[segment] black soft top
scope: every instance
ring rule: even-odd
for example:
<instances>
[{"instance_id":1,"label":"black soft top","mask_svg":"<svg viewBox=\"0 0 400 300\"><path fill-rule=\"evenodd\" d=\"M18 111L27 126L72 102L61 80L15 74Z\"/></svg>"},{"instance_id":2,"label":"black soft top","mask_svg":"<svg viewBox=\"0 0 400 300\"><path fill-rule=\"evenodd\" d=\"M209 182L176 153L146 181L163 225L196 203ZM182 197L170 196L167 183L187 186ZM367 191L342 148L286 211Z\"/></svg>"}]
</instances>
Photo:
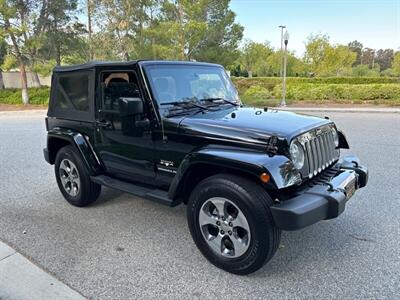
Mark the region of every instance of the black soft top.
<instances>
[{"instance_id":1,"label":"black soft top","mask_svg":"<svg viewBox=\"0 0 400 300\"><path fill-rule=\"evenodd\" d=\"M114 67L128 67L133 66L140 62L143 65L160 64L173 64L192 65L215 66L221 66L216 64L202 62L184 61L177 61L155 60L136 60L134 61L91 61L87 63L75 65L65 66L58 66L53 69L53 72L59 73L84 70L88 70L97 68Z\"/></svg>"},{"instance_id":2,"label":"black soft top","mask_svg":"<svg viewBox=\"0 0 400 300\"><path fill-rule=\"evenodd\" d=\"M58 73L61 72L66 72L84 70L92 69L102 67L113 67L115 66L128 67L136 64L139 61L129 61L125 62L119 61L92 61L82 64L73 65L67 66L56 66L53 71Z\"/></svg>"}]
</instances>

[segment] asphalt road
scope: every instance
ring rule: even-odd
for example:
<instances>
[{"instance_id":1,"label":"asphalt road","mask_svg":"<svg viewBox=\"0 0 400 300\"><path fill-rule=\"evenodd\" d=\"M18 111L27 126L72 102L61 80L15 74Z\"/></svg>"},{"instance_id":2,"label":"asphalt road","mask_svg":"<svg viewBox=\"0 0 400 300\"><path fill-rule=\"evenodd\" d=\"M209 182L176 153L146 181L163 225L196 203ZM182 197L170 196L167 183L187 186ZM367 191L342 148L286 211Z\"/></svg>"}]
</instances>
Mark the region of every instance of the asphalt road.
<instances>
[{"instance_id":1,"label":"asphalt road","mask_svg":"<svg viewBox=\"0 0 400 300\"><path fill-rule=\"evenodd\" d=\"M87 208L76 208L64 201L57 187L53 172L53 167L45 163L42 155L45 139L43 115L36 113L7 113L0 116L0 239L11 245L61 280L86 296L94 299L163 298L181 298L222 299L237 298L304 299L315 298L336 299L341 298L352 299L361 298L396 299L400 298L400 114L322 113L330 116L347 134L352 149L370 169L370 181L368 186L356 194L348 204L345 213L335 220L324 221L297 232L283 232L280 249L268 265L250 276L235 276L220 270L208 263L198 251L190 236L186 222L185 207L170 208L105 188L97 203Z\"/></svg>"}]
</instances>

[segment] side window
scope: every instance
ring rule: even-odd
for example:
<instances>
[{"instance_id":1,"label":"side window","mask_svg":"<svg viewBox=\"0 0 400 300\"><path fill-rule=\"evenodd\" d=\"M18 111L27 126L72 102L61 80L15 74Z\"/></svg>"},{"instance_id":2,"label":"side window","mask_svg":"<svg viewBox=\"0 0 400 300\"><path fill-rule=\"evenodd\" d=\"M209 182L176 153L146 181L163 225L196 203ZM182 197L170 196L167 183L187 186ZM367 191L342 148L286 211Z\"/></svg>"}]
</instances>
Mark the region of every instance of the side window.
<instances>
[{"instance_id":1,"label":"side window","mask_svg":"<svg viewBox=\"0 0 400 300\"><path fill-rule=\"evenodd\" d=\"M72 75L64 75L60 76L58 81L57 98L57 104L59 108L70 108L81 111L89 111L89 76L86 74L74 74Z\"/></svg>"},{"instance_id":2,"label":"side window","mask_svg":"<svg viewBox=\"0 0 400 300\"><path fill-rule=\"evenodd\" d=\"M113 112L119 112L119 98L124 97L128 98L132 98L141 97L140 91L138 85L138 81L135 73L131 72L104 72L101 76L102 95L103 95L102 100L103 110Z\"/></svg>"}]
</instances>

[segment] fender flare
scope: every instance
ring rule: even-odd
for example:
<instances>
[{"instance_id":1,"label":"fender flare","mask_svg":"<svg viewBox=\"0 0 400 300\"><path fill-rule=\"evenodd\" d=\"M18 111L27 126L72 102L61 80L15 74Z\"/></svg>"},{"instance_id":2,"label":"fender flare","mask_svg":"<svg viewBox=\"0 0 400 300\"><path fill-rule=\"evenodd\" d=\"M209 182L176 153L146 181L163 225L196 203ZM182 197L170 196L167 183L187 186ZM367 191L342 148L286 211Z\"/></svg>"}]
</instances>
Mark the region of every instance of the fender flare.
<instances>
[{"instance_id":1,"label":"fender flare","mask_svg":"<svg viewBox=\"0 0 400 300\"><path fill-rule=\"evenodd\" d=\"M81 155L91 175L100 173L103 169L102 164L94 150L90 142L89 137L77 131L60 127L56 127L48 131L47 138L47 147L49 162L50 164L54 164L56 155L59 148L58 146L55 146L59 140L61 140L75 146Z\"/></svg>"},{"instance_id":2,"label":"fender flare","mask_svg":"<svg viewBox=\"0 0 400 300\"><path fill-rule=\"evenodd\" d=\"M266 188L271 190L284 188L292 185L298 183L301 178L300 174L294 166L289 158L283 155L277 154L271 157L265 152L254 150L225 146L225 147L209 145L194 152L188 153L182 161L170 186L168 194L171 199L175 199L181 189L185 183L185 178L192 167L198 164L201 164L241 171L257 177L258 179L261 174L265 172L269 174L271 178L267 184L264 184Z\"/></svg>"}]
</instances>

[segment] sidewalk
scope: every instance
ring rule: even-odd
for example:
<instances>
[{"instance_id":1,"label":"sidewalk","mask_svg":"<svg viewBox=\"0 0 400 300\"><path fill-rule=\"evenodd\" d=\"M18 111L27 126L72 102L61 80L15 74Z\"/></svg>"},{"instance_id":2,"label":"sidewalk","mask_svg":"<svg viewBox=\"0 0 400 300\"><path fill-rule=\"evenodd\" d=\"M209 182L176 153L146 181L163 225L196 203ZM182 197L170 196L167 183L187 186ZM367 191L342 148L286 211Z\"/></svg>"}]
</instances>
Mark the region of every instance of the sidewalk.
<instances>
[{"instance_id":1,"label":"sidewalk","mask_svg":"<svg viewBox=\"0 0 400 300\"><path fill-rule=\"evenodd\" d=\"M273 109L281 110L299 112L332 112L353 113L400 113L400 108L388 107L332 107L292 107L289 106L285 107L276 107Z\"/></svg>"},{"instance_id":2,"label":"sidewalk","mask_svg":"<svg viewBox=\"0 0 400 300\"><path fill-rule=\"evenodd\" d=\"M23 300L27 299L32 300L60 299L73 300L80 300L87 299L64 284L57 279L35 265L26 258L4 243L0 242L0 300L10 300L19 299Z\"/></svg>"}]
</instances>

